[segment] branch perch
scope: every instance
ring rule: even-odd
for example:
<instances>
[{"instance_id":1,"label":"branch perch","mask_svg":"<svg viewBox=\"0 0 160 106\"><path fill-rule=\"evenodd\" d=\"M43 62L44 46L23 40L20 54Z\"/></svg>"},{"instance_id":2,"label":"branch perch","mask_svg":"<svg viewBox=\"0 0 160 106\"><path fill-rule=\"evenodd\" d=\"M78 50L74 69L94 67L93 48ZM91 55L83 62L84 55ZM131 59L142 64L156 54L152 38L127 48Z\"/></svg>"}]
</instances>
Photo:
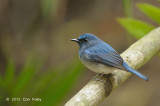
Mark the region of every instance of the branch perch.
<instances>
[{"instance_id":1,"label":"branch perch","mask_svg":"<svg viewBox=\"0 0 160 106\"><path fill-rule=\"evenodd\" d=\"M110 95L113 90L119 86L128 78L132 75L131 73L119 70L120 69L114 69L113 67L113 71L114 70L112 74L104 75L102 76L104 77L96 76L93 78L98 78L101 80L99 81L93 80L93 79L85 86L74 96L64 105L67 106L93 106L97 105L108 96ZM160 26L149 33L141 39L136 42L130 46L127 50L122 53L121 56L128 64L130 66L135 69L137 69L144 65L146 63L155 55L160 51Z\"/></svg>"}]
</instances>

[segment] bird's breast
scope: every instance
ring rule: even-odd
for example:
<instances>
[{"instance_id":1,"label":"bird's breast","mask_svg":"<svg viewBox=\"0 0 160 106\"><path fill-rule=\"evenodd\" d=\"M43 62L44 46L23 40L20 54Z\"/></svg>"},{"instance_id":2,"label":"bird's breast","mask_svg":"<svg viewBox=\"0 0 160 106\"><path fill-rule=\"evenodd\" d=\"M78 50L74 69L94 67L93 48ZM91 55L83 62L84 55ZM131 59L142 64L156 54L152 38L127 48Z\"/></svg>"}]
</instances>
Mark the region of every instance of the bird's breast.
<instances>
[{"instance_id":1,"label":"bird's breast","mask_svg":"<svg viewBox=\"0 0 160 106\"><path fill-rule=\"evenodd\" d=\"M83 64L89 69L94 72L99 73L108 74L113 72L113 68L110 67L102 64L100 63L93 62L84 60L85 59L80 59Z\"/></svg>"}]
</instances>

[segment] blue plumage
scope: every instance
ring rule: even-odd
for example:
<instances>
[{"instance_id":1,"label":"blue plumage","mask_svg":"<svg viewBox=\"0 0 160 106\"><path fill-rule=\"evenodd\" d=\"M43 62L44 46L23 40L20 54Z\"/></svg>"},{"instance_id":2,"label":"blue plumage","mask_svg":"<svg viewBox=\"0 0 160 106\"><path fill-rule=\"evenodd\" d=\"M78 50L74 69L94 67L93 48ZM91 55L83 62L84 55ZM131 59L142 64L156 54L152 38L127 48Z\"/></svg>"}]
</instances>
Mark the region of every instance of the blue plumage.
<instances>
[{"instance_id":1,"label":"blue plumage","mask_svg":"<svg viewBox=\"0 0 160 106\"><path fill-rule=\"evenodd\" d=\"M91 70L95 72L100 73L106 74L111 73L111 71L106 69L112 67L127 71L128 71L143 79L147 81L149 80L148 77L131 68L111 46L100 39L94 35L89 33L87 33L82 35L77 39L72 39L72 41L76 41L79 45L80 46L79 51L79 56L82 63Z\"/></svg>"},{"instance_id":2,"label":"blue plumage","mask_svg":"<svg viewBox=\"0 0 160 106\"><path fill-rule=\"evenodd\" d=\"M143 79L147 81L150 79L146 76L137 71L133 69L129 66L128 65L124 60L123 64L123 68L124 67L130 72Z\"/></svg>"}]
</instances>

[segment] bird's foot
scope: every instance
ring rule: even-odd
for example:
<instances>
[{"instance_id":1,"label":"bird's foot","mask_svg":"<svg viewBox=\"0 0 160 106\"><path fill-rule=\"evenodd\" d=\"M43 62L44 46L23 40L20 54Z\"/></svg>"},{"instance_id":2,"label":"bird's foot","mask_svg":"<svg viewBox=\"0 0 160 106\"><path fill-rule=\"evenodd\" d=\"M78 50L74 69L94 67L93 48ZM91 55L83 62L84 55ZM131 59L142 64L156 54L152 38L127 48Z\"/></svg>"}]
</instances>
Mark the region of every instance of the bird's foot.
<instances>
[{"instance_id":1,"label":"bird's foot","mask_svg":"<svg viewBox=\"0 0 160 106\"><path fill-rule=\"evenodd\" d=\"M105 81L103 77L103 76L107 76L105 75L107 74L99 73L94 77L93 76L92 80L97 81L105 82Z\"/></svg>"}]
</instances>

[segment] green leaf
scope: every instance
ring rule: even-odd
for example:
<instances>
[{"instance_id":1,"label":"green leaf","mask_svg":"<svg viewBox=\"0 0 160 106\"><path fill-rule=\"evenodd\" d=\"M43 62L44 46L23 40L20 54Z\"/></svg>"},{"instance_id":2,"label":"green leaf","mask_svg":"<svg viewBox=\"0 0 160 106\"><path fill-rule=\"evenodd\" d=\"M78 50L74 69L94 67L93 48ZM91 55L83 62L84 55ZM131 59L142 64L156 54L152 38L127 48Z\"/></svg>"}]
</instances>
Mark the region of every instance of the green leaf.
<instances>
[{"instance_id":1,"label":"green leaf","mask_svg":"<svg viewBox=\"0 0 160 106\"><path fill-rule=\"evenodd\" d=\"M7 65L6 70L5 76L3 81L5 89L6 88L10 88L10 86L14 83L12 83L14 79L14 75L15 69L14 62L11 60L10 60Z\"/></svg>"},{"instance_id":2,"label":"green leaf","mask_svg":"<svg viewBox=\"0 0 160 106\"><path fill-rule=\"evenodd\" d=\"M137 39L139 39L148 33L153 29L155 28L155 27L142 21L136 19L130 18L119 18L117 19L120 24L132 35Z\"/></svg>"},{"instance_id":3,"label":"green leaf","mask_svg":"<svg viewBox=\"0 0 160 106\"><path fill-rule=\"evenodd\" d=\"M36 62L31 59L29 59L22 70L22 71L18 77L17 75L17 79L15 83L14 82L14 87L12 91L11 97L13 97L20 96L23 92L23 91L29 83L29 80L30 82L35 74L35 70L37 69L37 64L36 63L38 62Z\"/></svg>"},{"instance_id":4,"label":"green leaf","mask_svg":"<svg viewBox=\"0 0 160 106\"><path fill-rule=\"evenodd\" d=\"M136 5L138 6L137 7L150 18L154 20L152 21L158 22L156 23L160 24L160 8L157 7L149 4L141 3Z\"/></svg>"},{"instance_id":5,"label":"green leaf","mask_svg":"<svg viewBox=\"0 0 160 106\"><path fill-rule=\"evenodd\" d=\"M1 74L0 77L0 88L3 84L3 80Z\"/></svg>"},{"instance_id":6,"label":"green leaf","mask_svg":"<svg viewBox=\"0 0 160 106\"><path fill-rule=\"evenodd\" d=\"M3 84L2 76L0 74L0 100L1 102L4 97L3 92L4 94L3 88L2 90ZM2 103L0 103L1 106L2 106Z\"/></svg>"},{"instance_id":7,"label":"green leaf","mask_svg":"<svg viewBox=\"0 0 160 106\"><path fill-rule=\"evenodd\" d=\"M7 62L7 65L5 69L6 69L5 72L4 78L0 78L0 101L1 101L5 100L6 96L6 94L9 98L10 94L9 96L8 93L9 95L12 90L12 87L14 83L13 84L14 80L14 76L15 68L13 60L11 60ZM2 105L1 103L0 105Z\"/></svg>"},{"instance_id":8,"label":"green leaf","mask_svg":"<svg viewBox=\"0 0 160 106\"><path fill-rule=\"evenodd\" d=\"M48 70L45 70L47 71L42 74L44 75L39 75L38 73L39 77L40 78L36 78L36 79L32 81L32 83L31 82L29 86L33 86L31 87L27 90L30 90L26 93L28 93L32 96L36 97L40 95L43 91L47 89L47 85L49 85L52 81L53 80L54 80L58 72L56 70L52 70L52 72ZM33 82L35 84L33 85L32 84Z\"/></svg>"}]
</instances>

